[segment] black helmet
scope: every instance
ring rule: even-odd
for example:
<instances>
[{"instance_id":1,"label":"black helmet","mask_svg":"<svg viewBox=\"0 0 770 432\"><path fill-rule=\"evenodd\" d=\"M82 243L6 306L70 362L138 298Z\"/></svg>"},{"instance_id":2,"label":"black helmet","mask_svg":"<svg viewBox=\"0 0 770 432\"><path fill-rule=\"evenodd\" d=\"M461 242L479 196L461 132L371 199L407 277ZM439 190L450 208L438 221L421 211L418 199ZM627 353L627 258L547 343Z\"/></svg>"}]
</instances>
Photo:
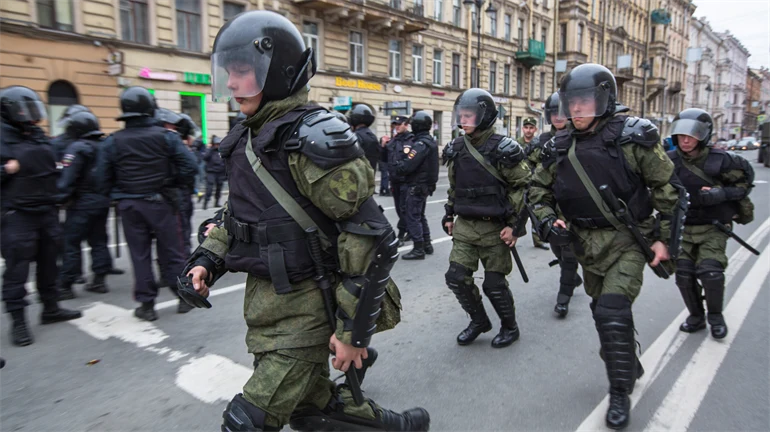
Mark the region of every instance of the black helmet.
<instances>
[{"instance_id":1,"label":"black helmet","mask_svg":"<svg viewBox=\"0 0 770 432\"><path fill-rule=\"evenodd\" d=\"M123 113L117 120L125 120L130 118L143 117L153 117L155 113L156 107L155 97L145 88L140 86L127 87L121 94L120 99L121 109Z\"/></svg>"},{"instance_id":2,"label":"black helmet","mask_svg":"<svg viewBox=\"0 0 770 432\"><path fill-rule=\"evenodd\" d=\"M565 118L569 119L573 117L608 117L614 114L616 106L617 94L617 89L615 77L607 68L599 64L587 63L578 66L571 70L562 80L559 92L560 111ZM587 99L595 101L594 109L586 108L586 105L575 104L579 100ZM570 103L574 103L576 113L570 114Z\"/></svg>"},{"instance_id":3,"label":"black helmet","mask_svg":"<svg viewBox=\"0 0 770 432\"><path fill-rule=\"evenodd\" d=\"M432 127L433 123L431 116L425 111L418 111L414 113L414 114L410 122L411 126L412 132L423 132L430 131Z\"/></svg>"},{"instance_id":4,"label":"black helmet","mask_svg":"<svg viewBox=\"0 0 770 432\"><path fill-rule=\"evenodd\" d=\"M544 107L544 115L545 119L548 124L553 124L551 119L553 114L558 114L559 110L559 95L558 91L552 94L545 102Z\"/></svg>"},{"instance_id":5,"label":"black helmet","mask_svg":"<svg viewBox=\"0 0 770 432\"><path fill-rule=\"evenodd\" d=\"M197 135L198 127L189 115L183 113L179 114L178 113L179 119L175 124L177 128L177 131L183 139L187 139L188 137Z\"/></svg>"},{"instance_id":6,"label":"black helmet","mask_svg":"<svg viewBox=\"0 0 770 432\"><path fill-rule=\"evenodd\" d=\"M375 119L375 116L372 110L368 105L364 104L356 104L348 114L349 118L349 123L353 126L357 126L362 124L368 127L372 125Z\"/></svg>"},{"instance_id":7,"label":"black helmet","mask_svg":"<svg viewBox=\"0 0 770 432\"><path fill-rule=\"evenodd\" d=\"M222 139L221 137L214 135L213 135L211 139L211 144L214 145L218 145L221 143Z\"/></svg>"},{"instance_id":8,"label":"black helmet","mask_svg":"<svg viewBox=\"0 0 770 432\"><path fill-rule=\"evenodd\" d=\"M65 132L68 137L75 139L93 137L98 137L104 135L100 130L99 122L97 117L89 111L81 111L70 116L68 120Z\"/></svg>"},{"instance_id":9,"label":"black helmet","mask_svg":"<svg viewBox=\"0 0 770 432\"><path fill-rule=\"evenodd\" d=\"M175 125L181 121L182 117L178 114L169 109L163 108L157 108L154 117L159 125L170 124Z\"/></svg>"},{"instance_id":10,"label":"black helmet","mask_svg":"<svg viewBox=\"0 0 770 432\"><path fill-rule=\"evenodd\" d=\"M14 125L23 124L33 124L46 118L46 110L44 105L36 92L26 87L20 86L11 86L4 89L0 90L0 117L7 122Z\"/></svg>"},{"instance_id":11,"label":"black helmet","mask_svg":"<svg viewBox=\"0 0 770 432\"><path fill-rule=\"evenodd\" d=\"M349 122L348 121L347 117L342 113L336 110L331 112L337 119L345 123Z\"/></svg>"},{"instance_id":12,"label":"black helmet","mask_svg":"<svg viewBox=\"0 0 770 432\"><path fill-rule=\"evenodd\" d=\"M480 130L485 130L491 127L495 122L498 112L491 94L485 90L478 88L471 88L461 93L457 98L454 105L454 112L453 119L457 125L464 126L472 126ZM460 110L472 110L475 114L475 121L466 116L461 117Z\"/></svg>"},{"instance_id":13,"label":"black helmet","mask_svg":"<svg viewBox=\"0 0 770 432\"><path fill-rule=\"evenodd\" d=\"M284 99L303 88L315 73L316 67L312 48L306 49L302 35L291 21L277 13L269 11L249 11L238 15L226 23L219 31L214 42L211 58L212 62L212 97L214 101L223 102L233 97L252 97L261 93L263 97L262 102ZM231 73L236 76L232 81Z\"/></svg>"},{"instance_id":14,"label":"black helmet","mask_svg":"<svg viewBox=\"0 0 770 432\"><path fill-rule=\"evenodd\" d=\"M671 133L672 140L677 147L679 146L677 135L685 135L690 136L698 140L698 146L701 147L709 145L711 137L713 133L713 120L711 115L702 109L694 108L690 108L682 111L676 115L671 126Z\"/></svg>"},{"instance_id":15,"label":"black helmet","mask_svg":"<svg viewBox=\"0 0 770 432\"><path fill-rule=\"evenodd\" d=\"M85 112L90 112L89 108L83 105L77 104L69 105L64 112L60 117L57 122L58 127L66 129L67 124L71 116L77 113L87 111Z\"/></svg>"}]
</instances>

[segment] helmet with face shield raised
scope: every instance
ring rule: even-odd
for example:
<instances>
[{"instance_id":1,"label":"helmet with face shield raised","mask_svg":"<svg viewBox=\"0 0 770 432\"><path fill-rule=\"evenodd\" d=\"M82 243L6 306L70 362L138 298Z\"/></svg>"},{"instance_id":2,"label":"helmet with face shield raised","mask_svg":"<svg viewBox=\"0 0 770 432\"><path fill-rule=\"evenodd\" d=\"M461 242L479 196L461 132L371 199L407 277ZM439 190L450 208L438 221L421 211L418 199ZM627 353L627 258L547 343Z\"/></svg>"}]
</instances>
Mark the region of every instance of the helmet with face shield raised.
<instances>
[{"instance_id":1,"label":"helmet with face shield raised","mask_svg":"<svg viewBox=\"0 0 770 432\"><path fill-rule=\"evenodd\" d=\"M617 87L614 75L605 67L599 64L587 63L578 66L571 70L563 79L558 92L559 100L559 111L565 119L597 117L602 118L612 116L615 112L617 96Z\"/></svg>"},{"instance_id":2,"label":"helmet with face shield raised","mask_svg":"<svg viewBox=\"0 0 770 432\"><path fill-rule=\"evenodd\" d=\"M217 102L225 102L233 98L247 98L262 94L262 102L284 99L305 87L310 78L315 74L316 67L313 50L306 47L302 36L294 24L280 14L269 11L248 11L240 14L228 21L219 31L214 42L211 58L212 68L212 99Z\"/></svg>"},{"instance_id":3,"label":"helmet with face shield raised","mask_svg":"<svg viewBox=\"0 0 770 432\"><path fill-rule=\"evenodd\" d=\"M695 108L690 108L682 111L676 115L671 126L671 137L675 146L679 147L678 139L678 135L684 135L692 137L698 141L698 147L701 148L709 145L711 137L713 133L713 120L711 115L707 112L701 109Z\"/></svg>"}]
</instances>

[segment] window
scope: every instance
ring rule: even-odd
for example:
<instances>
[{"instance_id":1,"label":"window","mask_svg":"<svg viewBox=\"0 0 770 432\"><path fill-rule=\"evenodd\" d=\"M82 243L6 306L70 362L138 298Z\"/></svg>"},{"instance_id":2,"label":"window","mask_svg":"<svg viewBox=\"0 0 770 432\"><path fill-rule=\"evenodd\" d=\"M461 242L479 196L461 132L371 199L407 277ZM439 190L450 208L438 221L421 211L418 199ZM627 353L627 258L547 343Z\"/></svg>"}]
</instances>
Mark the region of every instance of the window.
<instances>
[{"instance_id":1,"label":"window","mask_svg":"<svg viewBox=\"0 0 770 432\"><path fill-rule=\"evenodd\" d=\"M390 40L389 45L389 74L390 78L395 79L402 79L402 42L395 40Z\"/></svg>"},{"instance_id":2,"label":"window","mask_svg":"<svg viewBox=\"0 0 770 432\"><path fill-rule=\"evenodd\" d=\"M185 50L194 51L202 51L201 22L201 12L199 0L176 0L176 10L178 47Z\"/></svg>"},{"instance_id":3,"label":"window","mask_svg":"<svg viewBox=\"0 0 770 432\"><path fill-rule=\"evenodd\" d=\"M354 73L364 74L364 65L363 61L364 55L363 34L361 32L351 31L349 35L350 71Z\"/></svg>"},{"instance_id":4,"label":"window","mask_svg":"<svg viewBox=\"0 0 770 432\"><path fill-rule=\"evenodd\" d=\"M544 50L547 45L547 37L548 31L547 27L542 27L541 30L541 41L543 42Z\"/></svg>"},{"instance_id":5,"label":"window","mask_svg":"<svg viewBox=\"0 0 770 432\"><path fill-rule=\"evenodd\" d=\"M518 19L518 41L521 49L524 45L524 20L522 19Z\"/></svg>"},{"instance_id":6,"label":"window","mask_svg":"<svg viewBox=\"0 0 770 432\"><path fill-rule=\"evenodd\" d=\"M49 119L58 119L66 110L69 106L79 103L77 91L70 82L62 80L57 80L52 83L48 89L48 101L47 106ZM64 128L54 121L49 121L49 126L50 136L55 136L65 132Z\"/></svg>"},{"instance_id":7,"label":"window","mask_svg":"<svg viewBox=\"0 0 770 432\"><path fill-rule=\"evenodd\" d=\"M438 85L443 85L443 55L442 51L438 50L434 50L433 57L433 84Z\"/></svg>"},{"instance_id":8,"label":"window","mask_svg":"<svg viewBox=\"0 0 770 432\"><path fill-rule=\"evenodd\" d=\"M74 31L73 21L72 1L50 0L37 0L37 7L38 23L41 27L64 31Z\"/></svg>"},{"instance_id":9,"label":"window","mask_svg":"<svg viewBox=\"0 0 770 432\"><path fill-rule=\"evenodd\" d=\"M490 93L495 93L496 91L496 83L497 63L494 61L490 61L489 83L489 87Z\"/></svg>"},{"instance_id":10,"label":"window","mask_svg":"<svg viewBox=\"0 0 770 432\"><path fill-rule=\"evenodd\" d=\"M424 67L423 52L424 48L423 46L413 45L413 49L412 53L413 61L412 80L419 83L423 81L423 71Z\"/></svg>"},{"instance_id":11,"label":"window","mask_svg":"<svg viewBox=\"0 0 770 432\"><path fill-rule=\"evenodd\" d=\"M243 4L225 1L223 4L224 8L223 9L223 17L225 22L233 18L237 15L245 11L245 5Z\"/></svg>"},{"instance_id":12,"label":"window","mask_svg":"<svg viewBox=\"0 0 770 432\"><path fill-rule=\"evenodd\" d=\"M503 91L506 95L510 94L510 65L505 63L504 68L504 79L503 83L504 87Z\"/></svg>"},{"instance_id":13,"label":"window","mask_svg":"<svg viewBox=\"0 0 770 432\"><path fill-rule=\"evenodd\" d=\"M207 139L207 124L205 115L206 111L205 103L206 95L201 93L194 93L180 92L181 109L181 113L189 115L196 125L200 125L201 126L202 139L205 143Z\"/></svg>"},{"instance_id":14,"label":"window","mask_svg":"<svg viewBox=\"0 0 770 432\"><path fill-rule=\"evenodd\" d=\"M317 22L307 21L303 21L303 35L305 43L307 48L312 48L315 58L317 67L320 64L320 58L319 35L319 30Z\"/></svg>"},{"instance_id":15,"label":"window","mask_svg":"<svg viewBox=\"0 0 770 432\"><path fill-rule=\"evenodd\" d=\"M147 9L147 4L146 0L120 0L121 36L123 40L128 41L147 44L149 43L148 30L146 23L148 22Z\"/></svg>"},{"instance_id":16,"label":"window","mask_svg":"<svg viewBox=\"0 0 770 432\"><path fill-rule=\"evenodd\" d=\"M460 74L461 68L461 55L453 52L452 59L452 87L460 88L461 84L460 82L461 80Z\"/></svg>"},{"instance_id":17,"label":"window","mask_svg":"<svg viewBox=\"0 0 770 432\"><path fill-rule=\"evenodd\" d=\"M477 59L475 57L471 59L471 81L470 85L473 87L477 87L479 86L478 81Z\"/></svg>"},{"instance_id":18,"label":"window","mask_svg":"<svg viewBox=\"0 0 770 432\"><path fill-rule=\"evenodd\" d=\"M519 96L523 96L523 70L521 67L517 67L516 76L516 95Z\"/></svg>"},{"instance_id":19,"label":"window","mask_svg":"<svg viewBox=\"0 0 770 432\"><path fill-rule=\"evenodd\" d=\"M496 37L497 21L497 12L491 12L490 10L489 14L490 22L490 26L489 33L492 37Z\"/></svg>"},{"instance_id":20,"label":"window","mask_svg":"<svg viewBox=\"0 0 770 432\"><path fill-rule=\"evenodd\" d=\"M583 41L583 35L584 27L581 23L581 25L578 25L577 36L577 51L582 51Z\"/></svg>"},{"instance_id":21,"label":"window","mask_svg":"<svg viewBox=\"0 0 770 432\"><path fill-rule=\"evenodd\" d=\"M443 19L443 0L434 0L434 19L438 21L442 21Z\"/></svg>"},{"instance_id":22,"label":"window","mask_svg":"<svg viewBox=\"0 0 770 432\"><path fill-rule=\"evenodd\" d=\"M477 29L477 26L480 26L480 22L477 22L477 13L475 4L471 7L472 11L472 16L470 25L472 29L472 32L478 32L476 31L481 29Z\"/></svg>"},{"instance_id":23,"label":"window","mask_svg":"<svg viewBox=\"0 0 770 432\"><path fill-rule=\"evenodd\" d=\"M562 23L561 25L560 23L560 39L559 52L566 52L567 50L567 25L566 23Z\"/></svg>"},{"instance_id":24,"label":"window","mask_svg":"<svg viewBox=\"0 0 770 432\"><path fill-rule=\"evenodd\" d=\"M541 71L540 75L540 79L539 96L540 99L545 99L545 91L546 73Z\"/></svg>"},{"instance_id":25,"label":"window","mask_svg":"<svg viewBox=\"0 0 770 432\"><path fill-rule=\"evenodd\" d=\"M453 25L459 27L461 24L461 17L462 5L460 0L453 0Z\"/></svg>"},{"instance_id":26,"label":"window","mask_svg":"<svg viewBox=\"0 0 770 432\"><path fill-rule=\"evenodd\" d=\"M591 13L592 20L596 18L596 0L592 0Z\"/></svg>"},{"instance_id":27,"label":"window","mask_svg":"<svg viewBox=\"0 0 770 432\"><path fill-rule=\"evenodd\" d=\"M510 42L511 38L511 15L507 13L504 17L504 37L505 41Z\"/></svg>"}]
</instances>

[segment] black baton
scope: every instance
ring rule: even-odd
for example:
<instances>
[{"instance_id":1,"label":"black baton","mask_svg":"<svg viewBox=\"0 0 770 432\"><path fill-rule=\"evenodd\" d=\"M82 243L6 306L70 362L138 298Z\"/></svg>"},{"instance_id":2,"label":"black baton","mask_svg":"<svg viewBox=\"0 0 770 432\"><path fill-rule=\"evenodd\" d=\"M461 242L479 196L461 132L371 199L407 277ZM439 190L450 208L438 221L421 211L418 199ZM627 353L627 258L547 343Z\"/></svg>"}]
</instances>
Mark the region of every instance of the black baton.
<instances>
[{"instance_id":1,"label":"black baton","mask_svg":"<svg viewBox=\"0 0 770 432\"><path fill-rule=\"evenodd\" d=\"M760 255L760 252L746 242L738 236L729 228L718 220L714 220L712 223L721 231L738 242L742 246L749 250L752 253L758 256Z\"/></svg>"}]
</instances>

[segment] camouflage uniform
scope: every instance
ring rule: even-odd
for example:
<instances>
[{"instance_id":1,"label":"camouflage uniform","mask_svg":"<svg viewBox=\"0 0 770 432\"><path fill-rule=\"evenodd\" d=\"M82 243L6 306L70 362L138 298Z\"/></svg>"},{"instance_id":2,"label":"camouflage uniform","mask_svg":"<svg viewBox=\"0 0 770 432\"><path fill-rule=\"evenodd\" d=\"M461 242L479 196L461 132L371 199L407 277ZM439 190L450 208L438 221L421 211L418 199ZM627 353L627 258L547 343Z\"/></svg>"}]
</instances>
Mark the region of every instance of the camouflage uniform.
<instances>
[{"instance_id":1,"label":"camouflage uniform","mask_svg":"<svg viewBox=\"0 0 770 432\"><path fill-rule=\"evenodd\" d=\"M527 160L533 172L535 168L540 162L540 158L542 147L545 143L540 141L539 137L535 136L530 142L526 142L523 135L516 140L525 151L527 155ZM541 239L533 226L532 233L533 243L536 248L547 249L548 247ZM533 117L524 118L523 125L530 125L537 126L537 122Z\"/></svg>"}]
</instances>

